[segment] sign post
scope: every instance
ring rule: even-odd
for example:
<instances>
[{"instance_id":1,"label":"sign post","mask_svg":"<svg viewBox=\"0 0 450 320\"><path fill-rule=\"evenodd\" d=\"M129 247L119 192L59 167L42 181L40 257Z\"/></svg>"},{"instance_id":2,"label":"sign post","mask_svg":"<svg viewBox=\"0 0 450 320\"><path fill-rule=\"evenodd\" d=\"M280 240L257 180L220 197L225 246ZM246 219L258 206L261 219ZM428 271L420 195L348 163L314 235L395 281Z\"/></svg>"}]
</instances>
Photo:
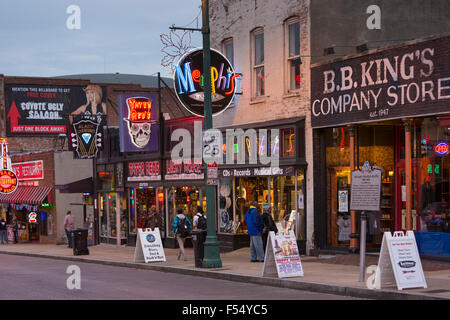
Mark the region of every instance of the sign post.
<instances>
[{"instance_id":1,"label":"sign post","mask_svg":"<svg viewBox=\"0 0 450 320\"><path fill-rule=\"evenodd\" d=\"M359 281L364 282L366 243L366 211L380 211L381 182L382 174L381 169L371 167L369 162L366 161L361 170L353 170L351 174L351 192L350 211L361 211L361 221L360 252L360 276Z\"/></svg>"}]
</instances>

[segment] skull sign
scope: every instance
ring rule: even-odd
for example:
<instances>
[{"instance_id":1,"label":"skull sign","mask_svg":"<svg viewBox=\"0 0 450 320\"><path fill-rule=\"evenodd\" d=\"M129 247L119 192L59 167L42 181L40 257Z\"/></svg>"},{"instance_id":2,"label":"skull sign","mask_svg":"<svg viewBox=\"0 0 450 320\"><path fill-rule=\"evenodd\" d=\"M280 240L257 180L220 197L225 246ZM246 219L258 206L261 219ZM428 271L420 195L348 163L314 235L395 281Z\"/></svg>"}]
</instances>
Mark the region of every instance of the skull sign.
<instances>
[{"instance_id":1,"label":"skull sign","mask_svg":"<svg viewBox=\"0 0 450 320\"><path fill-rule=\"evenodd\" d=\"M149 143L151 131L151 114L152 102L149 98L143 97L130 97L126 101L128 108L128 118L122 119L128 123L128 129L132 143L139 148L143 148Z\"/></svg>"}]
</instances>

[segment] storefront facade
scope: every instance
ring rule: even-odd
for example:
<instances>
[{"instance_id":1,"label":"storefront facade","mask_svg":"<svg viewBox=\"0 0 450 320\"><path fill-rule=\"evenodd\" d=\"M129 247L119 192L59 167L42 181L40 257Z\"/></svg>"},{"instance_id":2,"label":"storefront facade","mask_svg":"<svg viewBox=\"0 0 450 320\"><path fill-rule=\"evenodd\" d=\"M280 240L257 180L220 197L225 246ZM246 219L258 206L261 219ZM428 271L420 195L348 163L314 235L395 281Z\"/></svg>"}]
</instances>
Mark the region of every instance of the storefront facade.
<instances>
[{"instance_id":1,"label":"storefront facade","mask_svg":"<svg viewBox=\"0 0 450 320\"><path fill-rule=\"evenodd\" d=\"M305 157L304 128L304 117L287 120L266 122L262 124L252 124L251 128L256 131L278 129L278 136L272 136L266 145L270 147L270 154L278 157L279 165L248 164L253 149L260 157L264 142L261 137L257 138L259 142L257 148L252 148L249 138L244 132L251 127L240 126L244 133L245 155L246 164L229 164L226 158L228 152L232 152L234 160L237 160L239 151L239 137L236 136L234 146L230 149L224 141L224 163L219 166L219 183L217 195L218 211L218 239L223 250L234 250L248 245L249 239L244 217L250 206L255 200L258 204L261 213L270 208L272 216L279 230L287 231L292 230L296 236L300 250L304 254L306 250L306 181L305 176L307 168Z\"/></svg>"},{"instance_id":2,"label":"storefront facade","mask_svg":"<svg viewBox=\"0 0 450 320\"><path fill-rule=\"evenodd\" d=\"M19 180L19 185L13 193L5 194L0 194L0 213L6 221L9 226L15 216L19 225L18 234L18 238L19 242L27 243L31 242L36 243L56 243L57 239L56 235L57 231L56 224L57 221L56 214L54 189L53 158L53 152L48 152L39 154L28 154L11 156L12 168ZM9 227L8 234L9 241L13 241L13 230Z\"/></svg>"},{"instance_id":3,"label":"storefront facade","mask_svg":"<svg viewBox=\"0 0 450 320\"><path fill-rule=\"evenodd\" d=\"M427 237L424 232L436 232L435 237L441 238L441 244L445 246L450 217L448 209L449 199L449 177L450 161L448 153L450 122L450 65L446 54L450 45L449 35L405 43L404 45L348 57L325 64L312 65L311 98L311 122L314 129L314 157L317 161L314 172L315 182L315 229L317 245L321 248L338 248L353 251L358 247L359 223L359 212L351 212L349 207L350 199L350 171L359 168L366 161L382 169L382 179L380 212L369 212L367 248L379 249L384 231L415 230L420 250L422 237ZM424 249L423 254L432 254Z\"/></svg>"}]
</instances>

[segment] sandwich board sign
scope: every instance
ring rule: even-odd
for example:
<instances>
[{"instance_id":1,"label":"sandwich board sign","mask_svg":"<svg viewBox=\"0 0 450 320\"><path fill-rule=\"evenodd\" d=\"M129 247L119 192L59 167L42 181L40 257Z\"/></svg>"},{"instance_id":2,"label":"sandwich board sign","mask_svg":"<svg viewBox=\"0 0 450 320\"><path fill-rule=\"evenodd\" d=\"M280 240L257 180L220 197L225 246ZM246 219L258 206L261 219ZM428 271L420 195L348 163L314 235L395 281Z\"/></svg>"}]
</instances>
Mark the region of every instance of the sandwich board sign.
<instances>
[{"instance_id":1,"label":"sandwich board sign","mask_svg":"<svg viewBox=\"0 0 450 320\"><path fill-rule=\"evenodd\" d=\"M281 234L277 235L272 231L269 232L269 237L267 242L267 246L264 263L263 276L267 276L277 274L279 278L293 277L304 276L296 240L295 236L292 230L287 235Z\"/></svg>"},{"instance_id":2,"label":"sandwich board sign","mask_svg":"<svg viewBox=\"0 0 450 320\"><path fill-rule=\"evenodd\" d=\"M138 228L138 234L134 257L134 262L144 262L146 263L151 262L166 261L164 250L161 239L159 229L158 227L153 230L149 228L147 229L142 229Z\"/></svg>"},{"instance_id":3,"label":"sandwich board sign","mask_svg":"<svg viewBox=\"0 0 450 320\"><path fill-rule=\"evenodd\" d=\"M401 231L396 231L392 237L391 232L384 232L383 237L376 275L375 278L375 288L380 289L383 287L393 286L396 284L399 290L407 288L416 288L420 287L427 288L427 286L420 259L415 238L413 231L407 231L406 235Z\"/></svg>"}]
</instances>

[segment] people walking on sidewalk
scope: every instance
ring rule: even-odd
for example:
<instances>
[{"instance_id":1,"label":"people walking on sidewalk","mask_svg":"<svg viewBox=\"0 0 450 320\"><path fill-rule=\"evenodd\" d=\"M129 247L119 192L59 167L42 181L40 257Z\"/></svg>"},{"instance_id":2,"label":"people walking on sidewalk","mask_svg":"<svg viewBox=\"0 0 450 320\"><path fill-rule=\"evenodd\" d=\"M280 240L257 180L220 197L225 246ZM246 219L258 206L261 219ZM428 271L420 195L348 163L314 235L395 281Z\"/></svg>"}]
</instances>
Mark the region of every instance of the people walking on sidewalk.
<instances>
[{"instance_id":1,"label":"people walking on sidewalk","mask_svg":"<svg viewBox=\"0 0 450 320\"><path fill-rule=\"evenodd\" d=\"M156 206L152 205L146 219L144 224L144 228L150 228L153 230L157 227L159 228L160 234L160 236L163 230L163 222L161 213L156 210Z\"/></svg>"},{"instance_id":2,"label":"people walking on sidewalk","mask_svg":"<svg viewBox=\"0 0 450 320\"><path fill-rule=\"evenodd\" d=\"M193 231L196 231L197 241L198 254L197 258L198 260L198 264L201 264L203 260L204 256L204 243L206 239L207 231L207 221L205 215L204 217L204 212L201 206L197 206L197 212L193 219Z\"/></svg>"},{"instance_id":3,"label":"people walking on sidewalk","mask_svg":"<svg viewBox=\"0 0 450 320\"><path fill-rule=\"evenodd\" d=\"M177 260L180 260L182 254L184 261L188 261L185 255L184 245L185 241L186 238L191 235L192 225L188 218L184 214L182 209L177 209L177 214L174 220L173 231L175 233L179 246L179 251L177 255Z\"/></svg>"},{"instance_id":4,"label":"people walking on sidewalk","mask_svg":"<svg viewBox=\"0 0 450 320\"><path fill-rule=\"evenodd\" d=\"M68 247L70 248L74 247L72 245L72 237L71 232L74 228L74 218L72 215L71 211L69 210L64 220L64 227L68 241Z\"/></svg>"},{"instance_id":5,"label":"people walking on sidewalk","mask_svg":"<svg viewBox=\"0 0 450 320\"><path fill-rule=\"evenodd\" d=\"M247 212L244 217L247 226L248 234L250 237L250 248L251 262L264 262L264 253L262 237L261 236L263 228L262 216L259 209L257 209L258 205L258 201L254 201Z\"/></svg>"},{"instance_id":6,"label":"people walking on sidewalk","mask_svg":"<svg viewBox=\"0 0 450 320\"><path fill-rule=\"evenodd\" d=\"M0 232L1 244L4 244L4 239L6 240L6 244L8 244L8 238L6 222L2 217L0 220Z\"/></svg>"},{"instance_id":7,"label":"people walking on sidewalk","mask_svg":"<svg viewBox=\"0 0 450 320\"><path fill-rule=\"evenodd\" d=\"M266 252L267 242L269 234L270 231L274 231L276 235L278 231L278 229L274 221L271 214L271 208L269 207L263 209L262 222L263 220L263 230L262 234L263 246L264 252Z\"/></svg>"},{"instance_id":8,"label":"people walking on sidewalk","mask_svg":"<svg viewBox=\"0 0 450 320\"><path fill-rule=\"evenodd\" d=\"M18 242L18 225L17 218L18 217L14 216L11 224L11 227L13 231L14 239L14 243L17 244Z\"/></svg>"}]
</instances>

